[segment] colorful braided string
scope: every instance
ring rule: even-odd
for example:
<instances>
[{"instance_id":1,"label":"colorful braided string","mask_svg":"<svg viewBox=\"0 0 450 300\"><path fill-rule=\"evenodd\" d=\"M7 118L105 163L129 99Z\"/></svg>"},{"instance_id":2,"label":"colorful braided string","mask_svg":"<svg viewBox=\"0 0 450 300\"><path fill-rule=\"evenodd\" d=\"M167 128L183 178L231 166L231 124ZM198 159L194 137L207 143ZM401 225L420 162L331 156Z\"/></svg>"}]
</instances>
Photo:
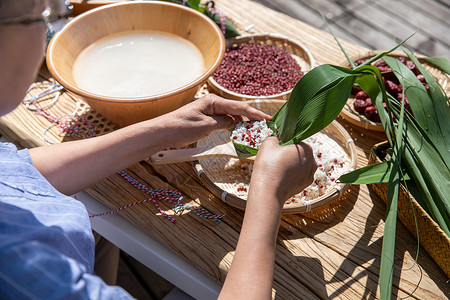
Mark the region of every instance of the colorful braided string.
<instances>
[{"instance_id":1,"label":"colorful braided string","mask_svg":"<svg viewBox=\"0 0 450 300\"><path fill-rule=\"evenodd\" d=\"M45 129L42 135L43 139L50 144L54 144L55 143L47 139L46 134L52 127L57 126L60 128L61 132L68 136L74 136L80 138L90 138L96 136L97 129L95 125L89 120L85 118L78 115L68 114L62 116L58 118L48 113L45 109L40 109L35 111L35 113L44 117L53 123L49 127ZM82 128L79 124L81 122L88 126L87 130Z\"/></svg>"},{"instance_id":2,"label":"colorful braided string","mask_svg":"<svg viewBox=\"0 0 450 300\"><path fill-rule=\"evenodd\" d=\"M147 194L152 197L149 199L153 199L168 202L174 204L174 212L179 213L187 209L192 211L199 216L203 218L214 220L219 223L221 219L226 216L226 214L216 215L203 208L180 203L183 198L180 192L175 190L171 190L163 189L152 190L148 188L143 184L133 178L124 171L120 171L119 174L126 180L136 188ZM165 213L156 202L152 200L159 211L167 218L173 223L177 221Z\"/></svg>"},{"instance_id":3,"label":"colorful braided string","mask_svg":"<svg viewBox=\"0 0 450 300\"><path fill-rule=\"evenodd\" d=\"M226 19L224 14L216 10L215 8L211 7L207 9L212 13L214 14L218 14L220 19L221 25L221 30L225 37L226 31Z\"/></svg>"},{"instance_id":4,"label":"colorful braided string","mask_svg":"<svg viewBox=\"0 0 450 300\"><path fill-rule=\"evenodd\" d=\"M214 8L214 4L210 7L208 7L208 10L210 13L219 15L220 20L221 24L221 31L222 31L225 37L226 33L226 19L225 15ZM182 0L181 3L181 5L190 7L187 2L186 0ZM212 2L211 0L210 2Z\"/></svg>"}]
</instances>

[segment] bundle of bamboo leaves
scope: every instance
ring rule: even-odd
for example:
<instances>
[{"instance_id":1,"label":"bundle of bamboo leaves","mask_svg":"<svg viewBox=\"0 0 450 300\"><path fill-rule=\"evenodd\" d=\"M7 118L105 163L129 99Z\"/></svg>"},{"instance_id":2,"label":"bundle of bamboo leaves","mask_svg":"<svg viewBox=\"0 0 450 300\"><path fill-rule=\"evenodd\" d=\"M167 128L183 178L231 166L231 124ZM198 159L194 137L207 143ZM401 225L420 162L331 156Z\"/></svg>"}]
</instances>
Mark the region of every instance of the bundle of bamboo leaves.
<instances>
[{"instance_id":1,"label":"bundle of bamboo leaves","mask_svg":"<svg viewBox=\"0 0 450 300\"><path fill-rule=\"evenodd\" d=\"M377 83L374 77L360 77L356 82L369 96L375 104L392 150L390 161L365 167L340 177L341 182L357 184L367 184L383 182L389 182L387 200L387 212L381 257L380 282L380 291L383 299L390 299L391 295L395 241L397 210L400 184L404 185L407 189L413 185L420 193L415 197L423 207L438 224L445 233L450 237L450 174L449 170L450 162L450 114L449 99L444 90L411 52L405 50L405 54L412 60L425 78L429 87L428 91L409 68L396 59L386 56L382 58L391 68L403 87L404 92L403 99L401 103L385 92L383 84ZM450 61L443 58L425 58L423 59L448 74L450 70ZM405 94L410 103L412 114L405 110ZM386 103L387 111L383 107L383 102Z\"/></svg>"}]
</instances>

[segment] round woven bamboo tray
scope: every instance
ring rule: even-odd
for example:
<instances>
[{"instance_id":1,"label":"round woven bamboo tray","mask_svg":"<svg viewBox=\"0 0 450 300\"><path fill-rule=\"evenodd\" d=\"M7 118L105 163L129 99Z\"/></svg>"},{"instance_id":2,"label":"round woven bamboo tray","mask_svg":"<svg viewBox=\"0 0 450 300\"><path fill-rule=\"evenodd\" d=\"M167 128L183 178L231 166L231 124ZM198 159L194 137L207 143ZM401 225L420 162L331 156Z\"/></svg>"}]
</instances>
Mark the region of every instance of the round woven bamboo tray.
<instances>
[{"instance_id":1,"label":"round woven bamboo tray","mask_svg":"<svg viewBox=\"0 0 450 300\"><path fill-rule=\"evenodd\" d=\"M450 279L450 239L446 234L414 198L408 192L405 187L401 185L398 202L397 216L400 220L417 240L417 230L419 233L419 242L446 274ZM384 142L375 145L372 149L369 159L369 164L373 164L381 162L380 158L382 153L390 147L388 142ZM386 204L387 201L388 183L377 183L368 185Z\"/></svg>"},{"instance_id":2,"label":"round woven bamboo tray","mask_svg":"<svg viewBox=\"0 0 450 300\"><path fill-rule=\"evenodd\" d=\"M227 39L227 49L241 44L263 44L276 46L290 53L300 66L302 72L307 72L315 67L315 61L309 49L304 46L300 42L278 34L268 33L261 34L254 34ZM292 89L279 94L264 96L254 96L237 93L229 90L220 85L210 76L207 82L208 84L208 89L212 92L225 98L237 100L275 99L287 100L292 90Z\"/></svg>"},{"instance_id":3,"label":"round woven bamboo tray","mask_svg":"<svg viewBox=\"0 0 450 300\"><path fill-rule=\"evenodd\" d=\"M246 200L233 193L235 187L236 174L228 172L224 168L231 159L224 157L205 159L193 162L194 168L203 185L216 196L226 203L236 208L244 210L246 205ZM307 212L323 206L335 200L340 197L348 185L339 183L333 188L322 196L311 200L285 204L282 210L282 214L291 214ZM333 121L329 126L322 131L342 146L348 156L348 161L345 163L349 170L355 168L357 160L356 148L349 134L337 121ZM272 115L286 102L281 100L257 100L248 102L250 105L267 113ZM212 146L222 144L229 141L229 131L217 131L203 140L197 143L198 147ZM249 178L238 177L239 179L248 180L249 183Z\"/></svg>"},{"instance_id":4,"label":"round woven bamboo tray","mask_svg":"<svg viewBox=\"0 0 450 300\"><path fill-rule=\"evenodd\" d=\"M340 115L343 119L354 125L368 130L384 132L384 129L381 123L368 120L365 115L358 112L354 110L353 103L355 102L355 98L352 94L341 112ZM450 94L450 80L449 76L438 69L422 60L419 55L417 56L422 65L435 77L436 77L440 85L443 87L447 94ZM360 56L356 57L352 57L353 62L355 60L368 58L385 51L378 50L374 51L370 51ZM402 52L393 52L388 56L397 58L401 56L407 56ZM348 66L348 62L346 61L342 63L341 62L341 66Z\"/></svg>"}]
</instances>

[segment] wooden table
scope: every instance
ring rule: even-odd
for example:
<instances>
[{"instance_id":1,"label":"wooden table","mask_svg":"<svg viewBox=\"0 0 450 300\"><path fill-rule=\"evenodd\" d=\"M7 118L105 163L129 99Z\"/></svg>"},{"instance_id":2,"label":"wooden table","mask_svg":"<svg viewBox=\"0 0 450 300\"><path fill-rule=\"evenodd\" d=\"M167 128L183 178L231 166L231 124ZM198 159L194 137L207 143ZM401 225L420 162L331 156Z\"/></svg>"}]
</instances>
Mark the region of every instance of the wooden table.
<instances>
[{"instance_id":1,"label":"wooden table","mask_svg":"<svg viewBox=\"0 0 450 300\"><path fill-rule=\"evenodd\" d=\"M276 299L315 299L319 298L368 299L379 299L378 278L385 212L385 204L365 186L354 186L338 200L320 210L300 215L289 215L282 218L278 239L273 290ZM175 216L177 223L173 225L150 204L134 206L121 212L122 216L198 268L217 282L223 283L232 260L243 218L243 212L228 206L202 186L190 163L183 163L167 165L151 165L147 160L126 169L130 175L144 183L150 188L172 188L180 190L184 195L184 201L191 205L198 205L216 214L227 214L223 221L218 223L200 218L192 212L186 211L181 215ZM253 25L251 32L270 32L283 34L299 40L310 49L319 64L328 63L339 64L346 60L331 36L327 33L247 0L218 0L215 7L230 17L242 28ZM393 297L404 297L417 287L412 298L423 299L446 299L450 293L450 288L445 275L425 251L421 247L417 264L413 263L417 252L417 242L399 222L397 232ZM48 120L29 111L22 105L14 111L0 120L0 132L9 139L25 147L33 147L46 144L41 135L50 124ZM87 189L88 193L108 207L114 209L134 201L146 199L146 195L134 188L117 174ZM375 143L384 140L383 134L365 131L351 126L340 120L354 139L358 152L358 167L366 165L370 149ZM65 92L56 105L48 110L58 116L72 112L79 100ZM346 42L341 42L351 56L363 53L368 49ZM49 131L49 138L62 142L72 138L62 137ZM38 81L48 76L44 65ZM171 206L161 203L162 208L172 214ZM111 125L103 120L107 129Z\"/></svg>"}]
</instances>

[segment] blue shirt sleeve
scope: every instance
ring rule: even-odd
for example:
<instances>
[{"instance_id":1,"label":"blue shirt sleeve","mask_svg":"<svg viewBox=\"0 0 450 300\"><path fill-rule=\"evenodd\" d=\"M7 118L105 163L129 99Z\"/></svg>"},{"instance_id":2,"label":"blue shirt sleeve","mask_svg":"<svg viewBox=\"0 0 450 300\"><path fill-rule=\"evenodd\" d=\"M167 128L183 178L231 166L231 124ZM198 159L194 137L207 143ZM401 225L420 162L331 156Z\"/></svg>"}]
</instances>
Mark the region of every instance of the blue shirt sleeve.
<instances>
[{"instance_id":1,"label":"blue shirt sleeve","mask_svg":"<svg viewBox=\"0 0 450 300\"><path fill-rule=\"evenodd\" d=\"M9 245L0 249L0 288L4 297L8 299L126 299L132 299L132 297L121 288L106 285L99 277L89 273L84 266L75 260L64 256L43 244L32 241Z\"/></svg>"},{"instance_id":2,"label":"blue shirt sleeve","mask_svg":"<svg viewBox=\"0 0 450 300\"><path fill-rule=\"evenodd\" d=\"M9 143L0 143L0 299L133 299L123 288L106 285L103 280L94 274L94 240L87 211L83 204L58 192L34 167L28 149L17 151L16 147Z\"/></svg>"}]
</instances>

